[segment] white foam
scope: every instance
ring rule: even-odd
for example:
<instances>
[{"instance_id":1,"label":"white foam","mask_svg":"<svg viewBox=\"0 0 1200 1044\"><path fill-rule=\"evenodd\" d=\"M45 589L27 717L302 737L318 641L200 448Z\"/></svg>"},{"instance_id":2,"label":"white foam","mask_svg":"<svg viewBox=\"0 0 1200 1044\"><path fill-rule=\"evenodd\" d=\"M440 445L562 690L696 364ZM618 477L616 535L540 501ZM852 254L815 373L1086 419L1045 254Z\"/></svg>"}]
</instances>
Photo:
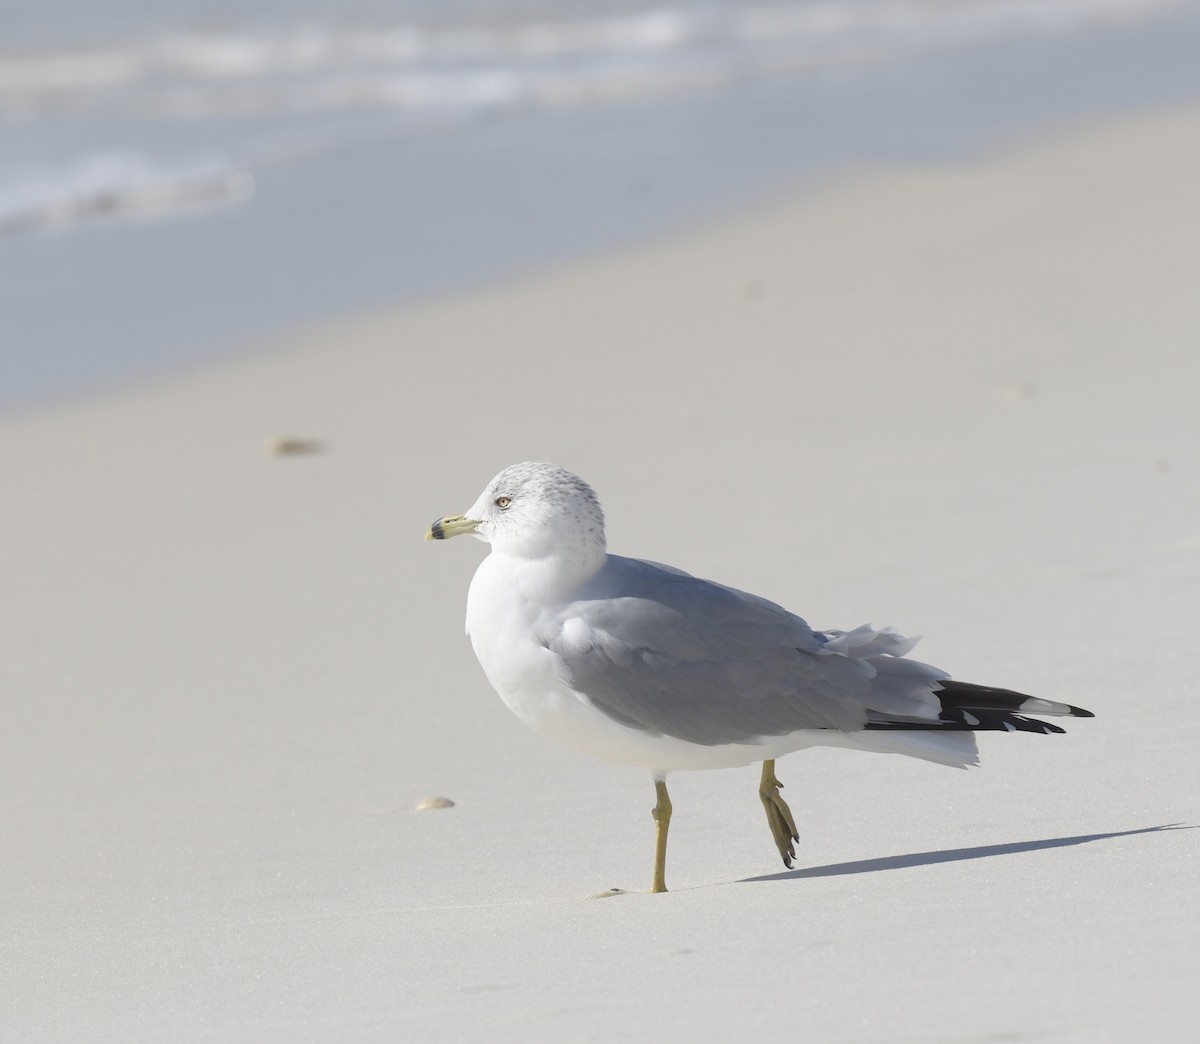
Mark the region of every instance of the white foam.
<instances>
[{"instance_id":1,"label":"white foam","mask_svg":"<svg viewBox=\"0 0 1200 1044\"><path fill-rule=\"evenodd\" d=\"M78 163L51 172L31 173L8 181L0 198L0 232L64 230L85 220L174 215L195 209L243 202L255 193L254 178L247 172L217 161L162 165L141 154L129 152L91 154Z\"/></svg>"},{"instance_id":2,"label":"white foam","mask_svg":"<svg viewBox=\"0 0 1200 1044\"><path fill-rule=\"evenodd\" d=\"M750 7L665 8L603 18L540 21L503 26L472 24L434 28L411 25L386 26L376 30L308 25L268 32L176 32L115 47L40 53L0 53L0 112L20 107L25 113L64 104L64 96L86 94L95 105L95 91L141 88L152 94L186 85L201 86L217 98L235 94L249 82L296 77L361 77L364 73L474 75L482 65L522 80L554 65L560 74L589 78L597 65L636 64L645 90L654 91L654 61L660 61L666 82L675 80L670 69L682 62L731 62L740 76L755 70L755 49L765 49L766 66L778 68L779 51L793 51L799 63L836 60L838 56L979 40L1008 34L1070 30L1103 21L1141 17L1179 4L1182 0L987 0L965 3L942 0L828 0L817 3L789 3Z\"/></svg>"},{"instance_id":3,"label":"white foam","mask_svg":"<svg viewBox=\"0 0 1200 1044\"><path fill-rule=\"evenodd\" d=\"M66 226L84 218L172 212L243 198L249 190L245 168L273 150L280 120L336 149L344 139L327 129L330 116L385 112L416 127L502 110L572 107L717 88L749 78L797 74L824 66L886 59L891 55L1024 34L1070 31L1106 21L1143 17L1180 4L1182 0L826 0L747 6L717 0L705 6L671 6L604 16L576 6L574 16L540 20L360 26L303 24L274 30L176 31L113 45L39 51L0 51L0 119L60 128L67 121L163 122L173 128L173 152L166 156L143 144L139 154L77 154L38 170L0 171L0 230ZM260 120L263 140L229 147L229 121ZM239 163L195 161L189 157L234 153L248 158Z\"/></svg>"}]
</instances>

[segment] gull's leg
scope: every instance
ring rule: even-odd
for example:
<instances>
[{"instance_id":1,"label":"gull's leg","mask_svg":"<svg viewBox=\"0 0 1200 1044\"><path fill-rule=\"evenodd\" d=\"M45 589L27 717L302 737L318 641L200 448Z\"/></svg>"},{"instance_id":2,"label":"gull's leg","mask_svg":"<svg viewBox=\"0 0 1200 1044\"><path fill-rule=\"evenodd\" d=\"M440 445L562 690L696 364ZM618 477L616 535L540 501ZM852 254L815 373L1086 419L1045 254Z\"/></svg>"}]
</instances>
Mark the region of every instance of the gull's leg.
<instances>
[{"instance_id":1,"label":"gull's leg","mask_svg":"<svg viewBox=\"0 0 1200 1044\"><path fill-rule=\"evenodd\" d=\"M798 840L798 832L791 810L778 791L784 786L774 775L774 759L764 761L759 791L759 795L764 807L774 841L786 867L792 869L795 853L793 842Z\"/></svg>"},{"instance_id":2,"label":"gull's leg","mask_svg":"<svg viewBox=\"0 0 1200 1044\"><path fill-rule=\"evenodd\" d=\"M655 893L667 891L665 880L665 869L667 837L672 808L664 779L655 779L657 802L652 811L652 816L656 824L655 857L652 887L651 891Z\"/></svg>"}]
</instances>

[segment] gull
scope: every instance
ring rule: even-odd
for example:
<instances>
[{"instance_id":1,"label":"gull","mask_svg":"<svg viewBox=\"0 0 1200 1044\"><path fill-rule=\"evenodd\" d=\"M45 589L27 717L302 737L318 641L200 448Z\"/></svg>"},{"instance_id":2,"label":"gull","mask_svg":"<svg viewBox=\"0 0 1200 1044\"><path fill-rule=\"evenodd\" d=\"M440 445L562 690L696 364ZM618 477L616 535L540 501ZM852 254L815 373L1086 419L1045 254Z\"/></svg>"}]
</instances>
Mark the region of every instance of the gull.
<instances>
[{"instance_id":1,"label":"gull","mask_svg":"<svg viewBox=\"0 0 1200 1044\"><path fill-rule=\"evenodd\" d=\"M664 892L667 837L672 808L665 781L670 772L762 764L759 793L777 851L792 869L799 832L774 770L777 757L819 745L874 752L897 753L960 768L979 763L974 731L1060 733L1065 730L1025 715L1093 717L1088 710L1011 691L953 680L940 668L906 658L918 639L866 624L848 631L812 629L804 620L771 601L657 563L607 554L603 511L593 489L579 477L550 463L528 462L508 466L493 479L466 514L441 517L430 526L426 540L472 534L492 546L470 583L465 627L486 677L511 711L540 734L590 754L651 770L656 792L652 892Z\"/></svg>"}]
</instances>

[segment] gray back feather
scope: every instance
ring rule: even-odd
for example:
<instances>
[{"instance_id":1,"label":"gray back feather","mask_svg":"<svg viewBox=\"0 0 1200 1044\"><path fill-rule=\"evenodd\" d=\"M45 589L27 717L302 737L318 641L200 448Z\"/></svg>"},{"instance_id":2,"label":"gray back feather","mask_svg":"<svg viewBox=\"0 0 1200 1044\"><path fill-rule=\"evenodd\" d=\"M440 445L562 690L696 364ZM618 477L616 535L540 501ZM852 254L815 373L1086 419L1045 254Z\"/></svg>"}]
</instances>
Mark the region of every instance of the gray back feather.
<instances>
[{"instance_id":1,"label":"gray back feather","mask_svg":"<svg viewBox=\"0 0 1200 1044\"><path fill-rule=\"evenodd\" d=\"M648 562L609 555L606 564L573 601L546 614L535 629L542 644L556 654L559 677L604 713L627 726L706 745L741 742L808 729L858 731L869 721L901 716L936 720L939 701L932 694L946 674L930 666L901 658L914 643L889 630L861 627L849 632L815 632L799 617L764 599Z\"/></svg>"}]
</instances>

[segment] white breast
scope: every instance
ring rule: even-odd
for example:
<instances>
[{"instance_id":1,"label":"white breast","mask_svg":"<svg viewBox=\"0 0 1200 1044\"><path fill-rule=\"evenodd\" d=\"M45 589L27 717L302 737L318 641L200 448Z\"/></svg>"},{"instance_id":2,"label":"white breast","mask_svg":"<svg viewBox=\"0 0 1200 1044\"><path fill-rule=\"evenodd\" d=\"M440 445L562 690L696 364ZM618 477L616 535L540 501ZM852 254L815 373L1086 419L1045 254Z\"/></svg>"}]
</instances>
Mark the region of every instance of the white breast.
<instances>
[{"instance_id":1,"label":"white breast","mask_svg":"<svg viewBox=\"0 0 1200 1044\"><path fill-rule=\"evenodd\" d=\"M524 691L535 691L554 684L553 655L535 639L533 629L540 611L523 596L506 558L492 554L485 559L474 576L468 595L466 624L476 655L490 682L513 711L523 716L510 700Z\"/></svg>"},{"instance_id":2,"label":"white breast","mask_svg":"<svg viewBox=\"0 0 1200 1044\"><path fill-rule=\"evenodd\" d=\"M520 581L519 564L504 556L492 554L480 565L470 587L467 610L467 627L476 655L490 682L507 706L527 725L561 742L571 742L563 736L563 724L577 715L583 700L561 681L556 671L557 656L536 639L536 625L543 609L525 596Z\"/></svg>"}]
</instances>

